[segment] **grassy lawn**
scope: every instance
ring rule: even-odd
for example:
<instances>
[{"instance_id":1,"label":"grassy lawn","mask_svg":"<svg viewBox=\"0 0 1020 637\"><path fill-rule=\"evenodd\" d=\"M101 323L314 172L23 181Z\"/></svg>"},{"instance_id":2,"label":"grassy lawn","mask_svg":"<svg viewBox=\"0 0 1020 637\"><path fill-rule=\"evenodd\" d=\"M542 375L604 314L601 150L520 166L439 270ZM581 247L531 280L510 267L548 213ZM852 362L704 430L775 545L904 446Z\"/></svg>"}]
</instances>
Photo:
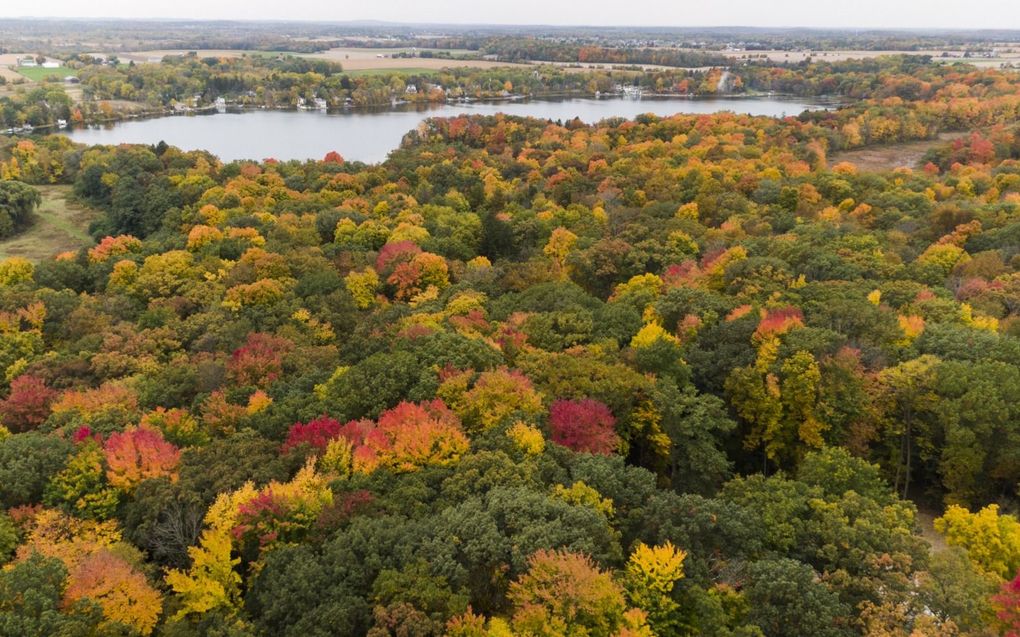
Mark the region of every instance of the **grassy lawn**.
<instances>
[{"instance_id":1,"label":"grassy lawn","mask_svg":"<svg viewBox=\"0 0 1020 637\"><path fill-rule=\"evenodd\" d=\"M52 68L32 67L16 67L18 73L33 81L41 81L48 77L54 77L63 78L72 75L77 75L77 70L65 67Z\"/></svg>"},{"instance_id":2,"label":"grassy lawn","mask_svg":"<svg viewBox=\"0 0 1020 637\"><path fill-rule=\"evenodd\" d=\"M87 231L89 224L99 216L98 212L81 205L73 200L71 186L37 186L42 196L42 203L35 213L35 221L30 228L12 237L0 241L0 258L19 256L37 262L64 251L75 250L84 245L91 245L93 242Z\"/></svg>"}]
</instances>

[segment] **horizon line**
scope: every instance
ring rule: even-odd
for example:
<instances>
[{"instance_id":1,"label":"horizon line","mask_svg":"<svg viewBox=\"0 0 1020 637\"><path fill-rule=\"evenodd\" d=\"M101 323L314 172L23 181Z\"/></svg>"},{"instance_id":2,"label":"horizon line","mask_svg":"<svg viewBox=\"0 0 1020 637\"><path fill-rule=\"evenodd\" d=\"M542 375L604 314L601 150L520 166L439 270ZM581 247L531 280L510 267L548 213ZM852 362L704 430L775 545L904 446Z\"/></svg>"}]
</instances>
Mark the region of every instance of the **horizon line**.
<instances>
[{"instance_id":1,"label":"horizon line","mask_svg":"<svg viewBox=\"0 0 1020 637\"><path fill-rule=\"evenodd\" d=\"M352 25L390 27L444 27L473 28L492 27L513 28L604 29L608 30L641 29L656 31L704 29L794 30L818 30L842 32L894 32L898 31L917 32L1007 32L1020 34L1020 27L995 27L911 26L859 26L715 24L667 25L629 24L536 23L484 22L404 22L366 18L347 20L324 20L285 18L242 19L230 18L200 18L165 16L137 17L97 16L32 16L28 15L10 16L0 15L0 20L47 21L62 20L75 21L168 22L264 24L271 23L318 25Z\"/></svg>"}]
</instances>

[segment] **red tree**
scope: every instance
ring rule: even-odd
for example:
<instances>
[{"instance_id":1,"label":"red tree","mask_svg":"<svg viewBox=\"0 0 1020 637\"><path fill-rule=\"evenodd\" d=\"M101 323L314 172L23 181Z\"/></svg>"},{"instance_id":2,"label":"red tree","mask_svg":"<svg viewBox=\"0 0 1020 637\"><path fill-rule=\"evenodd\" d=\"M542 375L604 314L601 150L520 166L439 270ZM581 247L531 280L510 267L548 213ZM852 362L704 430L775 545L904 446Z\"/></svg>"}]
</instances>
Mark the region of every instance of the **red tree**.
<instances>
[{"instance_id":1,"label":"red tree","mask_svg":"<svg viewBox=\"0 0 1020 637\"><path fill-rule=\"evenodd\" d=\"M287 452L303 444L307 444L321 452L325 451L330 441L340 436L342 427L341 422L324 415L305 424L297 423L291 426L286 440L283 446L283 451Z\"/></svg>"},{"instance_id":2,"label":"red tree","mask_svg":"<svg viewBox=\"0 0 1020 637\"><path fill-rule=\"evenodd\" d=\"M10 395L6 400L0 402L0 422L13 432L23 432L37 427L44 422L50 413L50 407L57 395L56 391L47 387L44 381L36 377L28 375L22 375L12 380Z\"/></svg>"},{"instance_id":3,"label":"red tree","mask_svg":"<svg viewBox=\"0 0 1020 637\"><path fill-rule=\"evenodd\" d=\"M1020 637L1020 573L1013 580L1003 583L998 594L992 598L992 602L997 611L997 616L1002 625L1004 637Z\"/></svg>"},{"instance_id":4,"label":"red tree","mask_svg":"<svg viewBox=\"0 0 1020 637\"><path fill-rule=\"evenodd\" d=\"M405 240L386 244L380 250L376 260L375 270L382 275L387 277L391 274L398 264L405 263L409 263L417 254L421 253L421 249L411 241Z\"/></svg>"},{"instance_id":5,"label":"red tree","mask_svg":"<svg viewBox=\"0 0 1020 637\"><path fill-rule=\"evenodd\" d=\"M802 327L804 324L802 311L798 308L791 306L767 310L766 314L761 320L755 333L755 337L765 338L784 333L795 327Z\"/></svg>"},{"instance_id":6,"label":"red tree","mask_svg":"<svg viewBox=\"0 0 1020 637\"><path fill-rule=\"evenodd\" d=\"M549 418L552 441L576 451L608 455L616 449L618 441L614 428L615 419L608 407L602 402L592 399L581 400L558 400L551 404Z\"/></svg>"},{"instance_id":7,"label":"red tree","mask_svg":"<svg viewBox=\"0 0 1020 637\"><path fill-rule=\"evenodd\" d=\"M439 399L418 404L403 402L381 414L376 424L369 420L351 421L343 426L339 433L352 444L354 470L369 473L380 466L387 466L397 471L412 471L427 465L451 463L468 449L468 441L464 434L457 416Z\"/></svg>"},{"instance_id":8,"label":"red tree","mask_svg":"<svg viewBox=\"0 0 1020 637\"><path fill-rule=\"evenodd\" d=\"M293 345L289 340L264 333L250 333L244 346L234 351L228 364L228 371L233 379L241 385L251 385L264 387L276 380L282 373L283 363L283 356L292 349Z\"/></svg>"},{"instance_id":9,"label":"red tree","mask_svg":"<svg viewBox=\"0 0 1020 637\"><path fill-rule=\"evenodd\" d=\"M176 480L176 468L180 458L180 451L172 444L166 441L159 431L143 428L137 428L123 432L111 433L104 446L105 457L108 465L107 478L111 485L129 492L145 479L169 476Z\"/></svg>"}]
</instances>

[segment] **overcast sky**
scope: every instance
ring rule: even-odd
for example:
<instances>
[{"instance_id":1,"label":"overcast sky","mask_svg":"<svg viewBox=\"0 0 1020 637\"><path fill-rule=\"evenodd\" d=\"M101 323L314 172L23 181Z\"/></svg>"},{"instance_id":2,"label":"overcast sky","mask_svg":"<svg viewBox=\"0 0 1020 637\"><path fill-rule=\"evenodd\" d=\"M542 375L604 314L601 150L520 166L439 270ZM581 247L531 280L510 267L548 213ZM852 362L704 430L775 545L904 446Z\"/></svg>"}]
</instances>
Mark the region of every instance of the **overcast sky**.
<instances>
[{"instance_id":1,"label":"overcast sky","mask_svg":"<svg viewBox=\"0 0 1020 637\"><path fill-rule=\"evenodd\" d=\"M39 0L35 2L1 1L0 16L95 17L148 18L338 20L375 20L436 23L699 26L782 26L914 28L1020 28L1020 0L602 0L282 0L129 0Z\"/></svg>"}]
</instances>

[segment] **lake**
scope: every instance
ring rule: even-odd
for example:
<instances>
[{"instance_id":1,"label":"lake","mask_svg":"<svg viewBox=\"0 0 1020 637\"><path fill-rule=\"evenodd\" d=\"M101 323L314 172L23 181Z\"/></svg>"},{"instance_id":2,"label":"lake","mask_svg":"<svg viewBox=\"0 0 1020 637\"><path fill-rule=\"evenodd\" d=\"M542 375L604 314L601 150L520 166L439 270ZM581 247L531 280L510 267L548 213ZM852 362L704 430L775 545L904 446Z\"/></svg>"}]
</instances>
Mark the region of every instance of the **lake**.
<instances>
[{"instance_id":1,"label":"lake","mask_svg":"<svg viewBox=\"0 0 1020 637\"><path fill-rule=\"evenodd\" d=\"M162 141L185 150L206 149L225 161L273 158L284 160L320 159L329 151L336 151L349 160L380 162L399 145L403 136L426 118L455 116L461 114L506 114L566 121L578 117L589 124L611 117L633 118L645 112L663 116L678 113L709 113L724 111L779 117L827 107L819 103L813 104L773 97L744 97L740 98L625 98L541 100L459 103L399 107L382 110L353 109L337 113L314 111L279 111L263 110L188 116L178 116L122 122L100 128L74 129L67 133L74 141L91 145L128 143L155 144Z\"/></svg>"}]
</instances>

